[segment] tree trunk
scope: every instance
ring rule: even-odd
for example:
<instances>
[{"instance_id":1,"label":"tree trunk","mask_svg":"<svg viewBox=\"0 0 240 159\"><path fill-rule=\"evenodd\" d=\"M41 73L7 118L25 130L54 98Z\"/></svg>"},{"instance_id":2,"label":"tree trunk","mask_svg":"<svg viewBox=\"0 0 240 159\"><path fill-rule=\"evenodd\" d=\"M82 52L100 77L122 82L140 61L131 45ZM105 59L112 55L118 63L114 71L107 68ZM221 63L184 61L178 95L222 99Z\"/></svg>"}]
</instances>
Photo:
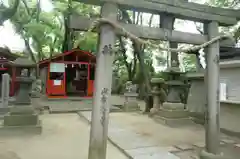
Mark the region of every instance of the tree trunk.
<instances>
[{"instance_id":1,"label":"tree trunk","mask_svg":"<svg viewBox=\"0 0 240 159\"><path fill-rule=\"evenodd\" d=\"M144 49L142 48L141 47L139 43L133 40L132 41L134 50L139 61L140 66L141 70L145 83L146 88L145 99L146 104L145 108L145 112L149 112L152 107L152 96L150 95L151 91L151 87L150 80L148 73L150 71L148 71L146 66L144 62ZM122 11L123 17L123 18L127 20L128 23L132 24L132 22L128 14L125 10ZM140 19L142 19L141 17L140 15Z\"/></svg>"}]
</instances>

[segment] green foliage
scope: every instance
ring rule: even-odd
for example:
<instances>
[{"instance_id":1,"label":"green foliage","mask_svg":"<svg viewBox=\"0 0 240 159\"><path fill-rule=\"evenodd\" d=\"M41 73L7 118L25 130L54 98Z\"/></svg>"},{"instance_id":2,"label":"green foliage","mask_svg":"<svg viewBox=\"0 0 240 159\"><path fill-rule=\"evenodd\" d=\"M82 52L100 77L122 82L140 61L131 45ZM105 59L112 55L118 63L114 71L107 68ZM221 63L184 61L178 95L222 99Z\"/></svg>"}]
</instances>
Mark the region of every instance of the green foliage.
<instances>
[{"instance_id":1,"label":"green foliage","mask_svg":"<svg viewBox=\"0 0 240 159\"><path fill-rule=\"evenodd\" d=\"M187 55L183 55L183 64L185 68L185 71L188 72L192 72L196 71L196 65L197 61L196 60L196 56L195 55L191 55L185 54Z\"/></svg>"},{"instance_id":2,"label":"green foliage","mask_svg":"<svg viewBox=\"0 0 240 159\"><path fill-rule=\"evenodd\" d=\"M69 17L66 15L73 14L86 15L90 17L95 15L99 12L98 8L80 3L75 2L71 2L71 0L57 0L53 1L53 6L54 6L52 11L44 11L44 8L40 8L40 4L42 0L20 0L20 3L17 9L17 14L11 17L11 21L14 26L17 33L21 35L25 42L27 50L35 60L33 61L38 61L47 58L51 57L57 53L61 53L63 44L70 41L74 44L72 47L79 47L82 49L95 52L96 48L97 34L90 34L86 36L77 32L73 32L73 38L69 40L68 38L66 41L65 31L67 35L69 31L67 21L64 20L64 17ZM14 1L10 0L8 1Z\"/></svg>"}]
</instances>

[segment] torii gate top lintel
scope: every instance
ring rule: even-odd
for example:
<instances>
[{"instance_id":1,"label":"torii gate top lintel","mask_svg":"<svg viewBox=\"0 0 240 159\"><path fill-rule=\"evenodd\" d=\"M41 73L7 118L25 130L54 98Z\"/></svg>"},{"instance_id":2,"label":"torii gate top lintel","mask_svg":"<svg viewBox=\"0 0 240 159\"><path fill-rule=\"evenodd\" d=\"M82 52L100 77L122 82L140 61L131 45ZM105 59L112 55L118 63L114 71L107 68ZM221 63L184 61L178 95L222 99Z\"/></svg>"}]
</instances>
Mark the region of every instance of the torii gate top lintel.
<instances>
[{"instance_id":1,"label":"torii gate top lintel","mask_svg":"<svg viewBox=\"0 0 240 159\"><path fill-rule=\"evenodd\" d=\"M230 26L236 24L239 19L240 21L240 10L228 9L216 7L208 6L206 5L189 2L177 0L74 0L76 1L88 4L97 5L102 5L102 3L107 2L118 4L120 8L126 9L130 9L130 10L134 9L137 11L153 13L162 14L160 13L165 13L173 15L176 18L188 20L198 21L199 22L214 21L218 22L220 25L225 26Z\"/></svg>"}]
</instances>

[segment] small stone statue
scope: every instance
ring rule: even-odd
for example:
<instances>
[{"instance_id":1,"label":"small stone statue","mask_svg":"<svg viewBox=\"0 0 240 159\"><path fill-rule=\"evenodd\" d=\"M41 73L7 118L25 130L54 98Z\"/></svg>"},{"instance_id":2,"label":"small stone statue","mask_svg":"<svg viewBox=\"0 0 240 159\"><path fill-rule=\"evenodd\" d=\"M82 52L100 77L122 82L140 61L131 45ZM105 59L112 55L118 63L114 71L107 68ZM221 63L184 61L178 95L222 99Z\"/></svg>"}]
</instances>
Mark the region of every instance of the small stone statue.
<instances>
[{"instance_id":1,"label":"small stone statue","mask_svg":"<svg viewBox=\"0 0 240 159\"><path fill-rule=\"evenodd\" d=\"M37 79L37 81L36 79L34 83L33 81L31 93L31 97L37 98L38 96L39 98L42 90L42 81L39 79Z\"/></svg>"},{"instance_id":2,"label":"small stone statue","mask_svg":"<svg viewBox=\"0 0 240 159\"><path fill-rule=\"evenodd\" d=\"M171 72L179 72L180 70L179 66L178 65L177 61L173 60L171 64L172 65L170 69Z\"/></svg>"},{"instance_id":3,"label":"small stone statue","mask_svg":"<svg viewBox=\"0 0 240 159\"><path fill-rule=\"evenodd\" d=\"M35 69L30 72L30 77L36 77L36 73Z\"/></svg>"},{"instance_id":4,"label":"small stone statue","mask_svg":"<svg viewBox=\"0 0 240 159\"><path fill-rule=\"evenodd\" d=\"M126 92L131 92L136 93L137 91L137 85L136 84L132 84L132 81L127 81L126 84Z\"/></svg>"},{"instance_id":5,"label":"small stone statue","mask_svg":"<svg viewBox=\"0 0 240 159\"><path fill-rule=\"evenodd\" d=\"M126 84L126 90L127 92L131 92L131 89L132 81L127 81Z\"/></svg>"},{"instance_id":6,"label":"small stone statue","mask_svg":"<svg viewBox=\"0 0 240 159\"><path fill-rule=\"evenodd\" d=\"M28 77L28 69L25 69L21 70L21 76L26 77Z\"/></svg>"}]
</instances>

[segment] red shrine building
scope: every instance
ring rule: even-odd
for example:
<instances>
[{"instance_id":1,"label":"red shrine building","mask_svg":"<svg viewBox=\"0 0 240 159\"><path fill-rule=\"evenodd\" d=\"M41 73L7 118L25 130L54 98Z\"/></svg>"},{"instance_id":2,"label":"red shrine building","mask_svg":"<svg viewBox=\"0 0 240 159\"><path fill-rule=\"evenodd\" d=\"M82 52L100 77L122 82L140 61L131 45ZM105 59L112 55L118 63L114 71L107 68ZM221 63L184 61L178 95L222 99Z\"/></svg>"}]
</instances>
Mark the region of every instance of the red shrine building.
<instances>
[{"instance_id":1,"label":"red shrine building","mask_svg":"<svg viewBox=\"0 0 240 159\"><path fill-rule=\"evenodd\" d=\"M94 79L96 59L94 55L89 52L78 49L74 49L69 51L62 53L49 59L44 60L39 62L40 77L42 82L43 88L43 93L46 93L48 97L53 98L58 97L62 98L70 96L76 96L88 98L93 96L94 84Z\"/></svg>"},{"instance_id":2,"label":"red shrine building","mask_svg":"<svg viewBox=\"0 0 240 159\"><path fill-rule=\"evenodd\" d=\"M17 90L19 86L17 82L16 84L16 76L19 75L20 75L20 69L15 67L15 66L8 64L16 59L21 56L19 56L10 52L11 51L6 48L1 48L0 46L0 87L2 84L2 74L7 73L10 75L10 96L14 96L16 91Z\"/></svg>"}]
</instances>

